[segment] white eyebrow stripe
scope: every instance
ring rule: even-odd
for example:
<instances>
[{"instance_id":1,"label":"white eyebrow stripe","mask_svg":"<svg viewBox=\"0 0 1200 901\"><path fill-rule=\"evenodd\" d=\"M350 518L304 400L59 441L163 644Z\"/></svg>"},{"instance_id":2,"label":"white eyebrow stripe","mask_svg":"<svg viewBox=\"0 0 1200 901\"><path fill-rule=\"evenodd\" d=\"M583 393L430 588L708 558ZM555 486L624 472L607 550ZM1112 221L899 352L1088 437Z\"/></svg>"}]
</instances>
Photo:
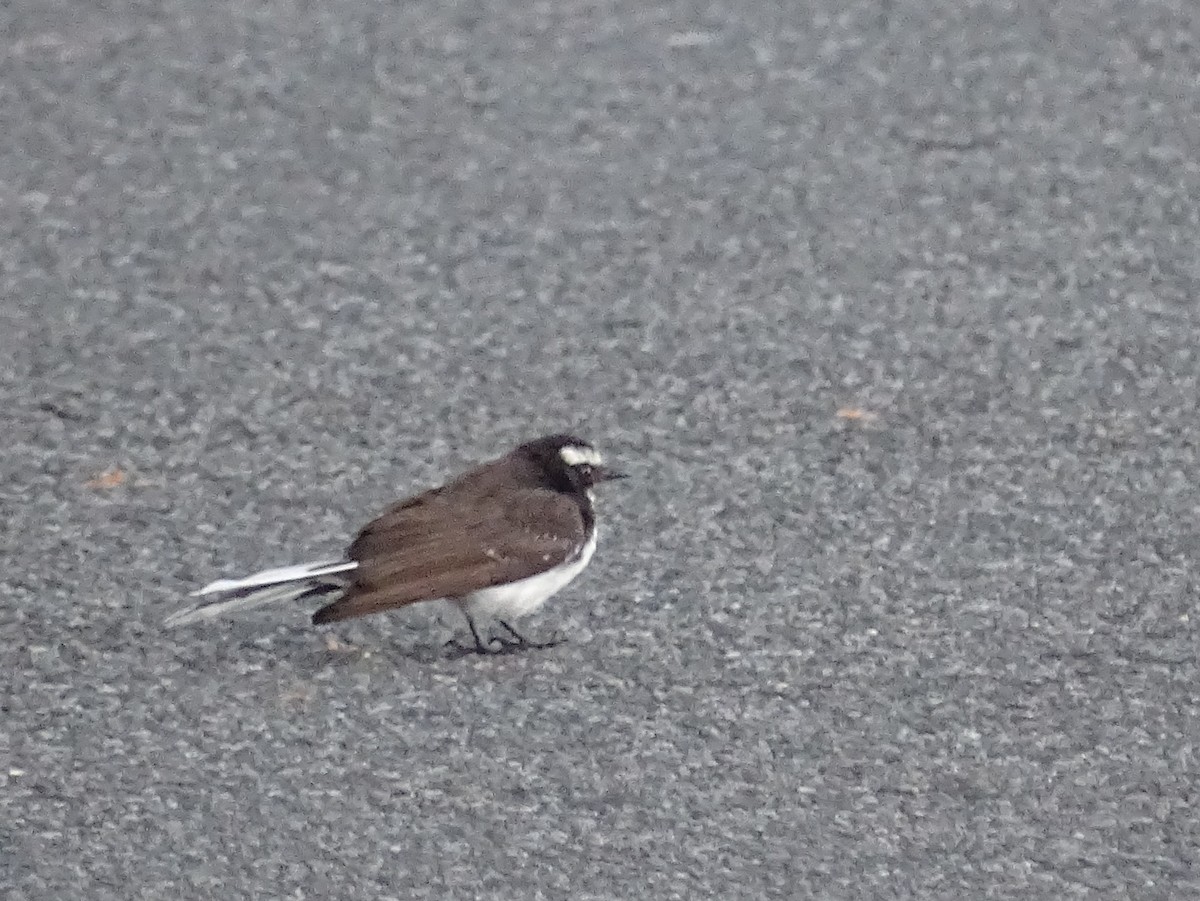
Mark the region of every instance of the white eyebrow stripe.
<instances>
[{"instance_id":1,"label":"white eyebrow stripe","mask_svg":"<svg viewBox=\"0 0 1200 901\"><path fill-rule=\"evenodd\" d=\"M598 466L602 464L601 456L594 448L574 445L566 445L560 449L560 457L567 466L574 466L584 464Z\"/></svg>"}]
</instances>

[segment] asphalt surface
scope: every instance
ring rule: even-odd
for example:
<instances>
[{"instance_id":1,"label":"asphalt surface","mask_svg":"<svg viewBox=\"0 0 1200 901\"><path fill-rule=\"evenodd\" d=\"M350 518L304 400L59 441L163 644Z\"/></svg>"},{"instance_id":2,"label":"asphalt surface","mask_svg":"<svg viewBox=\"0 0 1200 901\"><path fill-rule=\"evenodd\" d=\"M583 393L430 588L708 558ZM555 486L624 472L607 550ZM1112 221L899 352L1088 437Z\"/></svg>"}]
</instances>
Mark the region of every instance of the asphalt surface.
<instances>
[{"instance_id":1,"label":"asphalt surface","mask_svg":"<svg viewBox=\"0 0 1200 901\"><path fill-rule=\"evenodd\" d=\"M32 2L0 8L0 515L0 895L6 899L638 898L1019 899L1200 897L1200 689L1196 603L1200 176L1200 24L1194 4L1072 0L1049 4L898 0L887 4L485 0L436 4ZM589 571L528 625L538 635L564 630L568 645L519 657L454 659L441 649L457 624L420 609L318 631L296 607L168 633L159 624L191 588L219 576L336 553L383 504L535 434L564 427L589 435L636 478L604 493L602 545Z\"/></svg>"}]
</instances>

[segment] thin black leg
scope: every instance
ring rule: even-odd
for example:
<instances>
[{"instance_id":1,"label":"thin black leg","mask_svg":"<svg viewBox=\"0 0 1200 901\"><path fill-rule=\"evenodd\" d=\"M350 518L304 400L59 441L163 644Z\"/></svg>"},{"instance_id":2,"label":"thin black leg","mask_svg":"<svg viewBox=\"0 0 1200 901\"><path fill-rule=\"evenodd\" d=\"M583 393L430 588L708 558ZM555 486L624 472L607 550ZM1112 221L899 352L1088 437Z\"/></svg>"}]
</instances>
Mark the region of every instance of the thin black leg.
<instances>
[{"instance_id":1,"label":"thin black leg","mask_svg":"<svg viewBox=\"0 0 1200 901\"><path fill-rule=\"evenodd\" d=\"M468 616L467 618L470 630L474 639L475 649L476 653L484 654L489 653L489 650L482 640L478 631L472 619Z\"/></svg>"},{"instance_id":2,"label":"thin black leg","mask_svg":"<svg viewBox=\"0 0 1200 901\"><path fill-rule=\"evenodd\" d=\"M448 647L452 646L464 653L470 653L485 654L494 653L482 640L477 628L472 618L464 610L463 612L466 619L472 636L474 641L474 646L467 645L460 642L456 639L452 639L445 644Z\"/></svg>"}]
</instances>

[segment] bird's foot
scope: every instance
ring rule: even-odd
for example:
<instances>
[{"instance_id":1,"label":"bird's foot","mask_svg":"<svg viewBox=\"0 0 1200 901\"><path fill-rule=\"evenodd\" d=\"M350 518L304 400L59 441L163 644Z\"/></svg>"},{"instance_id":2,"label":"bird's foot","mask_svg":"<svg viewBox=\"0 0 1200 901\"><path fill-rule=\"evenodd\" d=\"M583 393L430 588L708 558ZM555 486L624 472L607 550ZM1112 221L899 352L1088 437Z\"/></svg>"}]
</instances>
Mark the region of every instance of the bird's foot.
<instances>
[{"instance_id":1,"label":"bird's foot","mask_svg":"<svg viewBox=\"0 0 1200 901\"><path fill-rule=\"evenodd\" d=\"M507 650L530 649L546 649L555 647L562 644L566 641L565 637L556 632L550 640L540 642L531 640L517 631L505 621L499 620L499 624L509 633L510 638L493 637L493 642L498 642Z\"/></svg>"},{"instance_id":2,"label":"bird's foot","mask_svg":"<svg viewBox=\"0 0 1200 901\"><path fill-rule=\"evenodd\" d=\"M445 647L454 650L459 657L473 654L482 655L502 655L515 653L526 650L535 650L552 648L564 643L567 638L557 633L547 641L533 641L515 630L507 622L499 621L499 625L507 631L509 637L492 635L485 644L472 624L472 634L473 642L452 639L446 642Z\"/></svg>"},{"instance_id":3,"label":"bird's foot","mask_svg":"<svg viewBox=\"0 0 1200 901\"><path fill-rule=\"evenodd\" d=\"M453 650L457 652L455 656L465 656L473 654L477 654L481 655L498 653L476 637L474 642L466 642L455 639L451 639L445 643L444 648Z\"/></svg>"}]
</instances>

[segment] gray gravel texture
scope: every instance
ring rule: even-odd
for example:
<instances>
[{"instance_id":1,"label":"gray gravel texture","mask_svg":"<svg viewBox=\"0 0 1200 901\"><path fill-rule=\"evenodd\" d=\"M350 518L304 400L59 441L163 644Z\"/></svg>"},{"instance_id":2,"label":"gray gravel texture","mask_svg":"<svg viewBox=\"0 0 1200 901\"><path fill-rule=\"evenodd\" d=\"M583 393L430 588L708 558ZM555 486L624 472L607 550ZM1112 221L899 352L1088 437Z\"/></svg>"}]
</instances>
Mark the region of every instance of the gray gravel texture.
<instances>
[{"instance_id":1,"label":"gray gravel texture","mask_svg":"<svg viewBox=\"0 0 1200 901\"><path fill-rule=\"evenodd\" d=\"M0 7L0 406L3 416L0 648L0 896L6 899L643 898L1030 899L1199 897L1197 559L1200 11L1187 1L736 3L731 0L469 0L441 3L28 2ZM214 577L335 553L384 503L532 435L565 427L590 435L637 478L605 493L602 546L590 570L529 625L572 636L561 649L497 659L451 659L440 648L455 624L419 609L318 631L296 606L168 633L159 624L189 589Z\"/></svg>"}]
</instances>

